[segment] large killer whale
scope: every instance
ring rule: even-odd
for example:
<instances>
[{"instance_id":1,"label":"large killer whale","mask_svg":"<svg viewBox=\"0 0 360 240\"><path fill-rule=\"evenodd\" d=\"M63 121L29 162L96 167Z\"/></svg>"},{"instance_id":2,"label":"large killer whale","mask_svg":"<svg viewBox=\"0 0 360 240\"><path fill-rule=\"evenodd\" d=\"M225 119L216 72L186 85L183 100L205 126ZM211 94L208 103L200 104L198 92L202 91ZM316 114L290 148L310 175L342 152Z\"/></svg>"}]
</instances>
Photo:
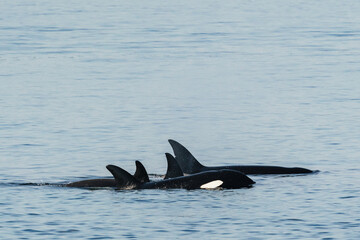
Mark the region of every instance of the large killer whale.
<instances>
[{"instance_id":1,"label":"large killer whale","mask_svg":"<svg viewBox=\"0 0 360 240\"><path fill-rule=\"evenodd\" d=\"M208 189L221 188L228 189L247 188L252 186L255 182L244 174L238 171L226 169L208 171L185 176L175 176L178 175L184 175L178 166L175 171L166 172L172 175L171 177L167 176L162 180L157 181L141 182L125 170L115 165L107 165L106 167L113 175L115 179L117 189L175 189L175 188L192 190L193 189ZM166 157L168 162L168 166L176 166L177 162L171 154L166 153Z\"/></svg>"},{"instance_id":2,"label":"large killer whale","mask_svg":"<svg viewBox=\"0 0 360 240\"><path fill-rule=\"evenodd\" d=\"M169 142L174 151L175 157L183 172L187 174L191 174L198 173L206 171L215 170L227 169L228 170L236 170L241 172L245 174L253 175L268 174L294 174L313 173L314 171L304 168L294 167L292 168L276 166L249 165L220 166L216 166L210 167L202 165L186 148L175 140L169 139Z\"/></svg>"}]
</instances>

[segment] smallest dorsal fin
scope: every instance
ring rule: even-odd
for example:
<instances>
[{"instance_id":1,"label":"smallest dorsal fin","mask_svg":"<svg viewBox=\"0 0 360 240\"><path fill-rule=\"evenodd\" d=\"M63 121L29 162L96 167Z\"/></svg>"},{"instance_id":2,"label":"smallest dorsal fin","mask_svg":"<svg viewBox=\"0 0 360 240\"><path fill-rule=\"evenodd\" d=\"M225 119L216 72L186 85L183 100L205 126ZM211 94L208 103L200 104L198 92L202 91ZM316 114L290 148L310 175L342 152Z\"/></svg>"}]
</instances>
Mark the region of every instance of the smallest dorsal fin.
<instances>
[{"instance_id":1,"label":"smallest dorsal fin","mask_svg":"<svg viewBox=\"0 0 360 240\"><path fill-rule=\"evenodd\" d=\"M174 157L169 153L165 153L167 160L168 165L166 174L164 179L172 178L176 177L183 176L183 172L180 167L178 163Z\"/></svg>"},{"instance_id":2,"label":"smallest dorsal fin","mask_svg":"<svg viewBox=\"0 0 360 240\"><path fill-rule=\"evenodd\" d=\"M141 162L139 161L135 161L136 167L136 171L134 175L135 178L141 183L149 182L150 181L148 175L148 174L145 168Z\"/></svg>"},{"instance_id":3,"label":"smallest dorsal fin","mask_svg":"<svg viewBox=\"0 0 360 240\"><path fill-rule=\"evenodd\" d=\"M120 188L121 189L132 189L137 188L140 184L140 182L133 176L129 173L123 169L114 165L107 165L106 167L111 173L114 177L116 182L116 187Z\"/></svg>"}]
</instances>

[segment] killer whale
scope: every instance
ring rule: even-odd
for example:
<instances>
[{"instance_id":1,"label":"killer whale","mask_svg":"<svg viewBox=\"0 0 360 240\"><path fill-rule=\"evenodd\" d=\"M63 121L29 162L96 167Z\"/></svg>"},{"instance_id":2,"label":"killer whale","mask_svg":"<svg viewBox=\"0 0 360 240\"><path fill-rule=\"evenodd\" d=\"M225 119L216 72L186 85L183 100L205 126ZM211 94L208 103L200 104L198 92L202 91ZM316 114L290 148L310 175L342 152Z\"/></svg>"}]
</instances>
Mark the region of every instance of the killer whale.
<instances>
[{"instance_id":1,"label":"killer whale","mask_svg":"<svg viewBox=\"0 0 360 240\"><path fill-rule=\"evenodd\" d=\"M177 162L171 154L166 153L166 157L168 162L168 166L175 166L175 171L171 170L167 172L165 179L157 181L141 182L125 170L115 165L107 165L106 167L112 174L116 182L116 189L172 189L176 188L189 190L194 189L208 188L212 189L218 187L228 189L247 188L252 186L255 182L244 174L238 171L227 169L215 170L198 173L187 176L182 176L183 174L180 168L176 167Z\"/></svg>"},{"instance_id":2,"label":"killer whale","mask_svg":"<svg viewBox=\"0 0 360 240\"><path fill-rule=\"evenodd\" d=\"M169 142L174 152L176 161L177 161L181 168L184 173L189 174L199 173L205 171L226 169L229 170L236 170L241 172L245 174L253 175L268 174L292 174L313 173L314 171L304 168L295 167L291 168L276 166L247 165L222 166L218 166L210 167L202 165L186 148L175 140L169 139Z\"/></svg>"},{"instance_id":3,"label":"killer whale","mask_svg":"<svg viewBox=\"0 0 360 240\"><path fill-rule=\"evenodd\" d=\"M103 178L99 179L90 179L79 181L74 182L63 185L67 187L90 188L102 188L109 187L113 188L117 187L117 183L115 178ZM183 172L177 162L173 156L169 155L167 158L167 171L163 179L169 179L183 176ZM135 161L136 166L136 170L133 176L139 184L150 182L149 177L145 168L140 161Z\"/></svg>"},{"instance_id":4,"label":"killer whale","mask_svg":"<svg viewBox=\"0 0 360 240\"><path fill-rule=\"evenodd\" d=\"M73 182L63 185L66 187L85 188L99 188L112 187L116 187L116 183L114 179L87 179L89 180L85 180Z\"/></svg>"},{"instance_id":5,"label":"killer whale","mask_svg":"<svg viewBox=\"0 0 360 240\"><path fill-rule=\"evenodd\" d=\"M110 187L114 188L118 185L117 184L114 178L109 179L105 178L101 178L103 179L91 179L73 182L65 185L67 187L91 188L101 188ZM133 176L138 181L141 183L148 182L150 181L147 173L143 165L139 161L135 161L136 166L136 170ZM172 166L169 168L173 168Z\"/></svg>"}]
</instances>

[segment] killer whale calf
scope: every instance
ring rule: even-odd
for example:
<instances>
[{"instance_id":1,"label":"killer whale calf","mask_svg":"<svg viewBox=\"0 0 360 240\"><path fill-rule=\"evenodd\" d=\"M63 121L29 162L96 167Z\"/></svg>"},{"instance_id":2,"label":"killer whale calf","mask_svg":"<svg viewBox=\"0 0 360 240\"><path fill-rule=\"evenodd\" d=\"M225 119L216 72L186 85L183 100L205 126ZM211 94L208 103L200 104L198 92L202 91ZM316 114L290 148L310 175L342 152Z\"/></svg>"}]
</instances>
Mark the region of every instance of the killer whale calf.
<instances>
[{"instance_id":1,"label":"killer whale calf","mask_svg":"<svg viewBox=\"0 0 360 240\"><path fill-rule=\"evenodd\" d=\"M187 176L183 176L183 173L174 157L170 154L166 152L166 156L168 164L168 170L164 179L157 181L141 182L125 170L115 165L107 165L106 167L112 174L116 182L116 188L119 189L176 189L175 188L192 190L193 189L206 189L223 188L227 189L248 188L252 186L255 182L251 179L239 171L227 169L215 170L198 173ZM146 172L142 174L147 174Z\"/></svg>"},{"instance_id":2,"label":"killer whale calf","mask_svg":"<svg viewBox=\"0 0 360 240\"><path fill-rule=\"evenodd\" d=\"M114 178L109 179L105 178L101 178L103 179L91 179L73 182L71 183L65 184L66 187L70 187L89 188L100 188L111 187L116 188L117 184ZM143 165L139 161L135 161L136 166L136 170L133 176L137 181L141 182L139 183L149 182L149 178L147 173Z\"/></svg>"},{"instance_id":3,"label":"killer whale calf","mask_svg":"<svg viewBox=\"0 0 360 240\"><path fill-rule=\"evenodd\" d=\"M292 168L276 166L247 165L222 166L216 166L210 167L202 165L186 148L175 140L169 139L169 142L175 154L175 158L180 166L183 172L187 174L193 174L213 170L222 170L220 169L236 170L241 172L245 174L253 175L268 174L294 174L313 173L314 171L304 168L294 167Z\"/></svg>"}]
</instances>

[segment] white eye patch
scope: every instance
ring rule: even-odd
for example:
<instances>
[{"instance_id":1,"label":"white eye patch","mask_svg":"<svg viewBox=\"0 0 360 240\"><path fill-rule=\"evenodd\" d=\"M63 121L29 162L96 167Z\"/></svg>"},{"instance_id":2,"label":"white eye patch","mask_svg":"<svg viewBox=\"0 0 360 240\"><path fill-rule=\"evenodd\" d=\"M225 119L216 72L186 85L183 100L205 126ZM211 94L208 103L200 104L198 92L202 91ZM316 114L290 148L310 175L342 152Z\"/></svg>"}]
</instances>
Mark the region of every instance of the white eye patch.
<instances>
[{"instance_id":1,"label":"white eye patch","mask_svg":"<svg viewBox=\"0 0 360 240\"><path fill-rule=\"evenodd\" d=\"M202 189L213 189L218 187L223 184L223 181L219 180L215 180L213 181L212 181L208 183L204 184L199 187Z\"/></svg>"}]
</instances>

